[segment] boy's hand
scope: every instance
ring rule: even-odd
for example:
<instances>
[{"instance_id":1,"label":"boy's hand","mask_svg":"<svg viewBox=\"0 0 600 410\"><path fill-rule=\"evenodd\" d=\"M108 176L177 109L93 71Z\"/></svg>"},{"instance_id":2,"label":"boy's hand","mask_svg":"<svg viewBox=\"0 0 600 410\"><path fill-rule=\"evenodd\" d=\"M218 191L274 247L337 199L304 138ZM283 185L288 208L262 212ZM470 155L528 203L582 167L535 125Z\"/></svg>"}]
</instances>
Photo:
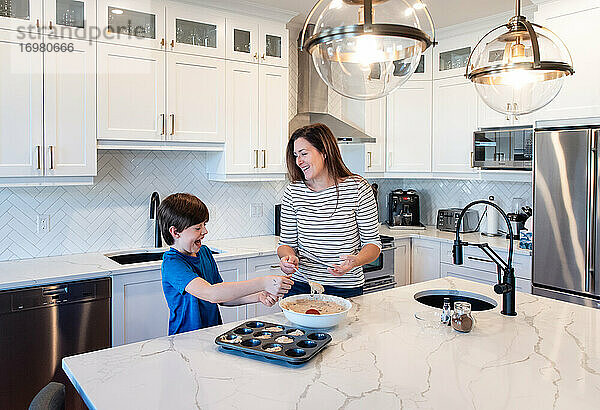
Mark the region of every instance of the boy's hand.
<instances>
[{"instance_id":1,"label":"boy's hand","mask_svg":"<svg viewBox=\"0 0 600 410\"><path fill-rule=\"evenodd\" d=\"M285 256L280 259L280 268L282 272L288 275L290 275L298 268L299 260L297 256L293 255L287 255L289 256Z\"/></svg>"},{"instance_id":2,"label":"boy's hand","mask_svg":"<svg viewBox=\"0 0 600 410\"><path fill-rule=\"evenodd\" d=\"M277 302L279 298L276 296L274 296L269 293L265 291L263 291L258 293L258 297L260 302L267 307L271 307Z\"/></svg>"},{"instance_id":3,"label":"boy's hand","mask_svg":"<svg viewBox=\"0 0 600 410\"><path fill-rule=\"evenodd\" d=\"M264 277L265 281L265 286L264 290L272 295L277 296L282 296L286 294L291 288L294 283L289 276L270 275Z\"/></svg>"}]
</instances>

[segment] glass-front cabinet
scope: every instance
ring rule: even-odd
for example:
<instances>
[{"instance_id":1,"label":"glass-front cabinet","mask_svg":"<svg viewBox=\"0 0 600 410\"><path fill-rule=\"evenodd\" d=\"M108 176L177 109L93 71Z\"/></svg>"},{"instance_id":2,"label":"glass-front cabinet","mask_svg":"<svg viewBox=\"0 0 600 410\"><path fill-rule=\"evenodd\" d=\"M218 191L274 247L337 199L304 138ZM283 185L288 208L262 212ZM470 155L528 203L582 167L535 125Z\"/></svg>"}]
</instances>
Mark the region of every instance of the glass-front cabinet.
<instances>
[{"instance_id":1,"label":"glass-front cabinet","mask_svg":"<svg viewBox=\"0 0 600 410\"><path fill-rule=\"evenodd\" d=\"M0 27L6 29L23 31L28 32L37 32L39 27L42 23L42 5L40 0L0 0Z\"/></svg>"},{"instance_id":2,"label":"glass-front cabinet","mask_svg":"<svg viewBox=\"0 0 600 410\"><path fill-rule=\"evenodd\" d=\"M469 58L471 52L478 40L478 33L468 33L440 40L438 45L433 49L434 55L434 79L448 78L453 77L464 76Z\"/></svg>"},{"instance_id":3,"label":"glass-front cabinet","mask_svg":"<svg viewBox=\"0 0 600 410\"><path fill-rule=\"evenodd\" d=\"M242 19L232 18L226 18L227 30L226 46L227 44L226 57L229 59L248 62L259 62L259 27L257 23L247 18Z\"/></svg>"},{"instance_id":4,"label":"glass-front cabinet","mask_svg":"<svg viewBox=\"0 0 600 410\"><path fill-rule=\"evenodd\" d=\"M178 3L167 3L167 50L176 52L216 57L225 57L225 17L215 12L210 11L204 8L188 5L182 5Z\"/></svg>"},{"instance_id":5,"label":"glass-front cabinet","mask_svg":"<svg viewBox=\"0 0 600 410\"><path fill-rule=\"evenodd\" d=\"M52 36L82 39L87 39L92 34L94 34L90 28L96 26L95 2L88 0L47 0L44 4L44 11L43 32Z\"/></svg>"},{"instance_id":6,"label":"glass-front cabinet","mask_svg":"<svg viewBox=\"0 0 600 410\"><path fill-rule=\"evenodd\" d=\"M288 35L287 30L280 25L263 23L260 26L259 36L260 42L259 46L260 50L260 63L265 64L284 67L288 67Z\"/></svg>"},{"instance_id":7,"label":"glass-front cabinet","mask_svg":"<svg viewBox=\"0 0 600 410\"><path fill-rule=\"evenodd\" d=\"M97 7L98 13L97 20L99 29L102 33L98 41L109 42L115 42L132 46L157 49L166 49L166 44L164 20L165 10L164 3L157 1L115 0L100 0Z\"/></svg>"}]
</instances>

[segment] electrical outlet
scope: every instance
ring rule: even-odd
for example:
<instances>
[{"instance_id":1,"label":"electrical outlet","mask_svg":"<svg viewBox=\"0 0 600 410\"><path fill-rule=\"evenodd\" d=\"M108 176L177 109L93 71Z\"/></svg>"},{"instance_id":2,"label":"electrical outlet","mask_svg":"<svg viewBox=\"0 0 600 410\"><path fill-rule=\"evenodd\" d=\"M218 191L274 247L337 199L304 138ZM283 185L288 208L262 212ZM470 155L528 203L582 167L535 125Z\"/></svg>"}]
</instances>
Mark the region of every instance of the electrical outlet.
<instances>
[{"instance_id":1,"label":"electrical outlet","mask_svg":"<svg viewBox=\"0 0 600 410\"><path fill-rule=\"evenodd\" d=\"M47 215L38 215L37 218L37 233L45 233L49 232L50 228L50 215L45 214Z\"/></svg>"},{"instance_id":2,"label":"electrical outlet","mask_svg":"<svg viewBox=\"0 0 600 410\"><path fill-rule=\"evenodd\" d=\"M262 217L263 215L263 204L261 203L252 203L251 206L251 217L255 218Z\"/></svg>"}]
</instances>

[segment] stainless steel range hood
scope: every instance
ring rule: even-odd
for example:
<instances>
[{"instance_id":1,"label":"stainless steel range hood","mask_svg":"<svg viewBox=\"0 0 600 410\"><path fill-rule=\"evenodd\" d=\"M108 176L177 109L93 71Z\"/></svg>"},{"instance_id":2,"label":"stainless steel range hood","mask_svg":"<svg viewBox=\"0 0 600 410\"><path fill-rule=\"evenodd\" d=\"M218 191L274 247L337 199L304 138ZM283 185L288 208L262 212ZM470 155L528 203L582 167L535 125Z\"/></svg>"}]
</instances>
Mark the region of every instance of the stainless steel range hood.
<instances>
[{"instance_id":1,"label":"stainless steel range hood","mask_svg":"<svg viewBox=\"0 0 600 410\"><path fill-rule=\"evenodd\" d=\"M297 128L314 123L322 123L328 126L337 138L339 143L375 143L376 139L368 135L351 125L335 117L328 113L328 87L319 76L313 64L310 54L306 51L298 50L298 114L290 121L289 126L290 136ZM313 30L310 24L307 30L307 34ZM300 37L297 42L300 46Z\"/></svg>"}]
</instances>

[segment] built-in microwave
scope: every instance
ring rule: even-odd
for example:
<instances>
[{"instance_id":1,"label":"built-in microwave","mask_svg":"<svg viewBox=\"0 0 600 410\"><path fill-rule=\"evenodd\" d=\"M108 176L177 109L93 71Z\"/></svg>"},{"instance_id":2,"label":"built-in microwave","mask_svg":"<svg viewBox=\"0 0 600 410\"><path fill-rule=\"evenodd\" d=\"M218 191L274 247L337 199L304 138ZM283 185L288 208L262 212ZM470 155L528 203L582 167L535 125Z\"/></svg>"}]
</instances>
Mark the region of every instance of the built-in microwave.
<instances>
[{"instance_id":1,"label":"built-in microwave","mask_svg":"<svg viewBox=\"0 0 600 410\"><path fill-rule=\"evenodd\" d=\"M484 169L502 169L531 170L533 157L533 126L515 126L513 127L483 128L474 132L473 141L473 157L472 166Z\"/></svg>"}]
</instances>

